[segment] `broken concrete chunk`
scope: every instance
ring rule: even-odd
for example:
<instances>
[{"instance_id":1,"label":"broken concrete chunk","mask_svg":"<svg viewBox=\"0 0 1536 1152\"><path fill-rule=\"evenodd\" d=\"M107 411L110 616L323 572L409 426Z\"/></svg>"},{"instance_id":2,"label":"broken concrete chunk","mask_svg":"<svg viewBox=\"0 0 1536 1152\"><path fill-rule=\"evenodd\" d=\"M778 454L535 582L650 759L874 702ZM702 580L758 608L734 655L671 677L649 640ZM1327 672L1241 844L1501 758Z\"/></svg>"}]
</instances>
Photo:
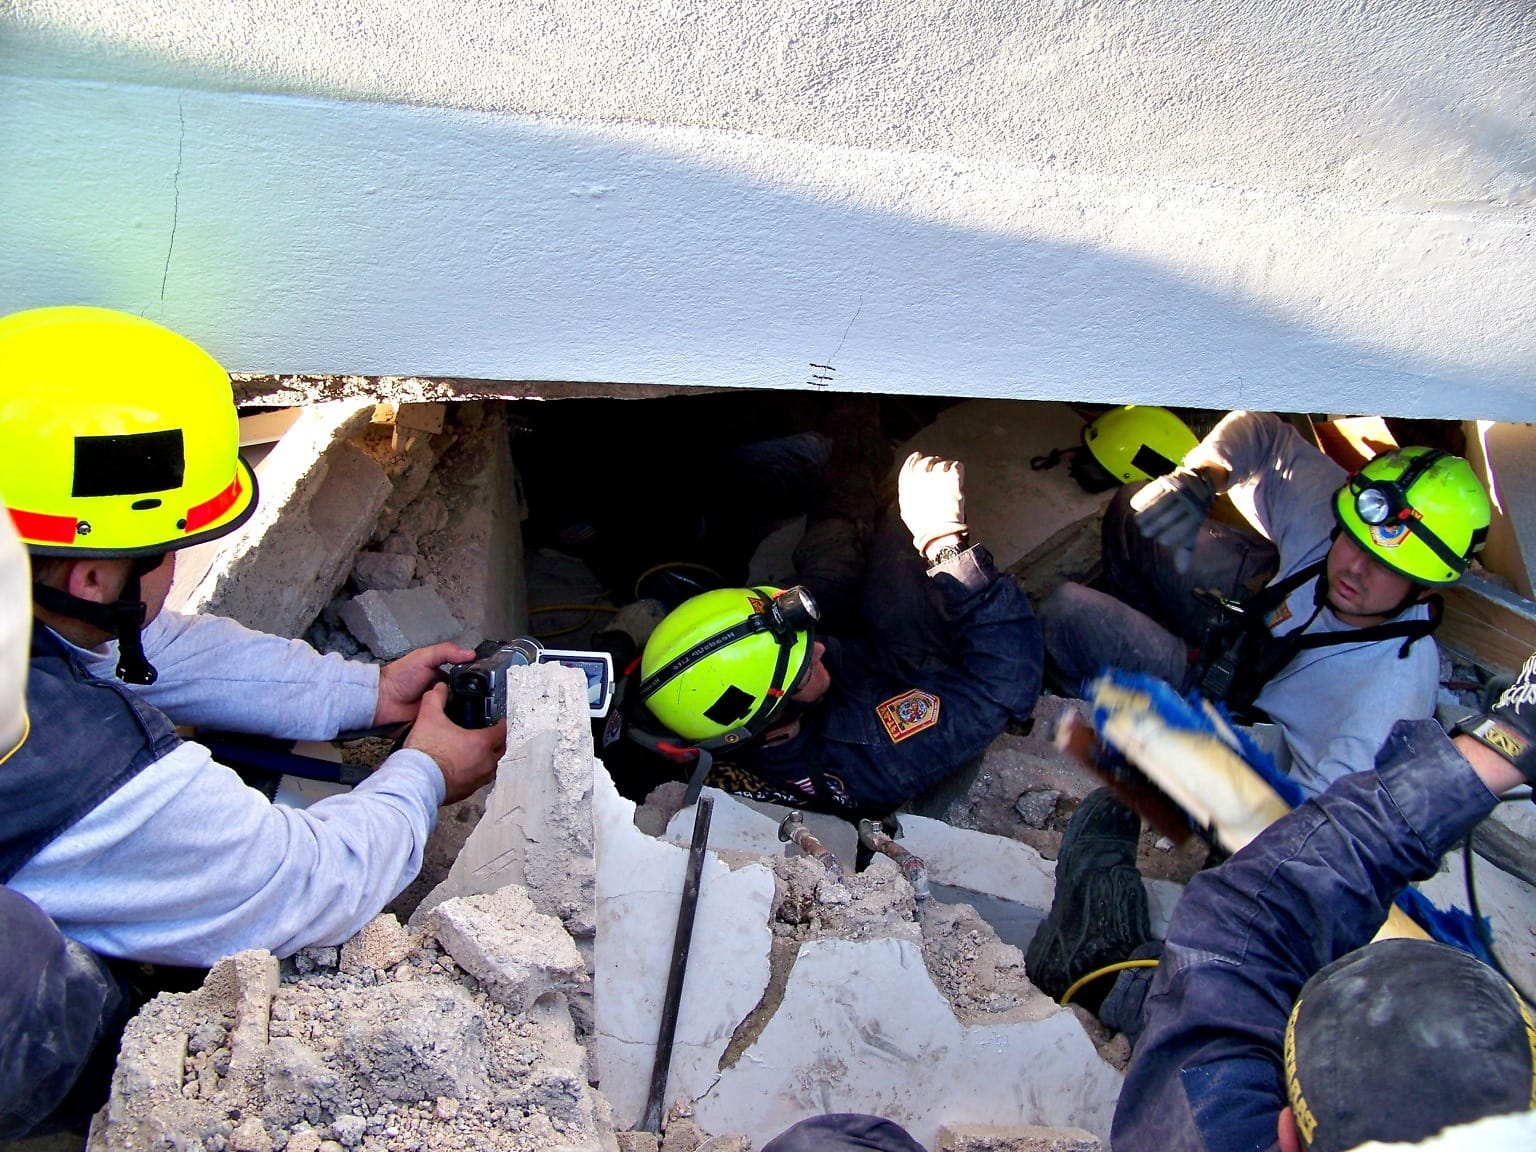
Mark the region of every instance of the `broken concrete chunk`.
<instances>
[{"instance_id":1,"label":"broken concrete chunk","mask_svg":"<svg viewBox=\"0 0 1536 1152\"><path fill-rule=\"evenodd\" d=\"M355 401L340 401L309 406L261 465L261 501L248 523L209 547L201 562L184 564L169 604L177 610L225 614L254 629L288 637L300 636L344 581L357 550L367 541L391 487L382 467L346 438L368 418L372 405Z\"/></svg>"},{"instance_id":2,"label":"broken concrete chunk","mask_svg":"<svg viewBox=\"0 0 1536 1152\"><path fill-rule=\"evenodd\" d=\"M415 573L416 561L415 556L384 552L363 552L358 554L352 572L352 579L360 591L393 591L407 588Z\"/></svg>"},{"instance_id":3,"label":"broken concrete chunk","mask_svg":"<svg viewBox=\"0 0 1536 1152\"><path fill-rule=\"evenodd\" d=\"M643 1118L687 863L688 850L659 842L634 828L634 804L619 795L605 769L596 767L591 813L597 836L597 941L595 973L596 1053L601 1085L619 1125L631 1127ZM668 1089L670 1098L698 1097L720 1078L720 1061L737 1026L762 999L770 976L770 910L775 880L767 868L755 863L731 872L712 851L705 857L687 974L679 1010ZM734 1123L728 1115L715 1131L746 1131L755 1138L763 1134Z\"/></svg>"},{"instance_id":4,"label":"broken concrete chunk","mask_svg":"<svg viewBox=\"0 0 1536 1152\"><path fill-rule=\"evenodd\" d=\"M623 1131L615 1133L618 1144L619 1152L659 1152L659 1139L656 1134L642 1131Z\"/></svg>"},{"instance_id":5,"label":"broken concrete chunk","mask_svg":"<svg viewBox=\"0 0 1536 1152\"><path fill-rule=\"evenodd\" d=\"M249 1117L240 1123L230 1135L228 1148L233 1152L272 1152L273 1148L272 1138L263 1122L258 1117Z\"/></svg>"},{"instance_id":6,"label":"broken concrete chunk","mask_svg":"<svg viewBox=\"0 0 1536 1152\"><path fill-rule=\"evenodd\" d=\"M1016 800L1014 806L1015 811L1023 822L1032 828L1043 829L1054 814L1062 794L1058 789L1049 788L1026 791Z\"/></svg>"},{"instance_id":7,"label":"broken concrete chunk","mask_svg":"<svg viewBox=\"0 0 1536 1152\"><path fill-rule=\"evenodd\" d=\"M755 1141L762 1142L807 1115L806 1085L811 1085L817 1111L874 1111L866 1103L880 1100L880 1113L901 1124L925 1147L933 1147L939 1125L963 1122L1076 1126L1106 1138L1122 1076L1102 1061L1074 1017L1039 998L1039 1015L1000 1024L965 1025L935 986L918 943L887 937L862 940L821 939L802 944L777 1009L749 1048L694 1098L695 1121L709 1131L744 1131ZM1028 1092L998 1091L998 1085L1028 1085ZM696 938L690 970L700 949Z\"/></svg>"},{"instance_id":8,"label":"broken concrete chunk","mask_svg":"<svg viewBox=\"0 0 1536 1152\"><path fill-rule=\"evenodd\" d=\"M708 1138L691 1119L678 1117L666 1123L660 1152L695 1152Z\"/></svg>"},{"instance_id":9,"label":"broken concrete chunk","mask_svg":"<svg viewBox=\"0 0 1536 1152\"><path fill-rule=\"evenodd\" d=\"M427 921L430 930L459 964L479 981L489 996L512 1011L521 1013L547 992L568 992L587 982L586 964L558 919L537 912L524 888L509 886L494 893L449 899L432 910Z\"/></svg>"},{"instance_id":10,"label":"broken concrete chunk","mask_svg":"<svg viewBox=\"0 0 1536 1152\"><path fill-rule=\"evenodd\" d=\"M1013 1127L957 1124L941 1126L935 1152L1101 1152L1103 1145L1097 1136L1080 1128L1053 1128L1033 1126Z\"/></svg>"},{"instance_id":11,"label":"broken concrete chunk","mask_svg":"<svg viewBox=\"0 0 1536 1152\"><path fill-rule=\"evenodd\" d=\"M525 887L538 911L558 917L572 936L589 939L595 930L592 794L595 767L584 677L576 670L551 666L514 666L507 670L508 722L507 747L482 816L453 862L448 877L420 902L410 921L419 927L430 909L451 897L494 892L512 883Z\"/></svg>"},{"instance_id":12,"label":"broken concrete chunk","mask_svg":"<svg viewBox=\"0 0 1536 1152\"><path fill-rule=\"evenodd\" d=\"M363 1117L349 1114L336 1116L332 1123L331 1128L333 1138L345 1148L355 1148L361 1144L366 1131L366 1122Z\"/></svg>"},{"instance_id":13,"label":"broken concrete chunk","mask_svg":"<svg viewBox=\"0 0 1536 1152\"><path fill-rule=\"evenodd\" d=\"M417 945L417 936L399 924L395 916L386 913L377 916L366 924L353 938L342 945L339 966L341 971L355 974L367 967L379 971L394 967L410 955Z\"/></svg>"},{"instance_id":14,"label":"broken concrete chunk","mask_svg":"<svg viewBox=\"0 0 1536 1152\"><path fill-rule=\"evenodd\" d=\"M318 1052L295 1039L277 1036L271 1041L265 1054L263 1118L272 1130L295 1128L302 1123L321 1126L325 1116L338 1113L347 1102L340 1074L326 1063Z\"/></svg>"},{"instance_id":15,"label":"broken concrete chunk","mask_svg":"<svg viewBox=\"0 0 1536 1152\"><path fill-rule=\"evenodd\" d=\"M385 592L376 590L365 592L341 607L340 614L351 632L382 660L392 660L416 648L454 638L461 630L460 622L454 617L435 590L429 587L417 587Z\"/></svg>"},{"instance_id":16,"label":"broken concrete chunk","mask_svg":"<svg viewBox=\"0 0 1536 1152\"><path fill-rule=\"evenodd\" d=\"M370 1012L350 1018L342 1032L338 1050L381 1097L410 1105L442 1095L460 1097L485 1094L488 1086L488 1056L485 1045L484 1017L468 991L457 985L425 985L412 982L382 985Z\"/></svg>"},{"instance_id":17,"label":"broken concrete chunk","mask_svg":"<svg viewBox=\"0 0 1536 1152\"><path fill-rule=\"evenodd\" d=\"M394 421L397 427L407 428L435 433L443 431L447 408L444 402L401 403L396 410Z\"/></svg>"},{"instance_id":18,"label":"broken concrete chunk","mask_svg":"<svg viewBox=\"0 0 1536 1152\"><path fill-rule=\"evenodd\" d=\"M313 946L304 948L293 954L292 959L296 971L302 974L307 974L322 969L336 969L339 961L339 947L333 946Z\"/></svg>"}]
</instances>

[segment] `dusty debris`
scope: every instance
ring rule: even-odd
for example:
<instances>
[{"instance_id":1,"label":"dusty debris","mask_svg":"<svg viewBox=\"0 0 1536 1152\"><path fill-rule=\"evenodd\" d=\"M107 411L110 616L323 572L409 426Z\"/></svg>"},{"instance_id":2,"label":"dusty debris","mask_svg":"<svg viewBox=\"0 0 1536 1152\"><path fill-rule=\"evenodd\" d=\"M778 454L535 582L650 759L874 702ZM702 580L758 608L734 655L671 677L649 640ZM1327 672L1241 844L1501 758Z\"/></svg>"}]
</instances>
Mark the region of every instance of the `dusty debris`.
<instances>
[{"instance_id":1,"label":"dusty debris","mask_svg":"<svg viewBox=\"0 0 1536 1152\"><path fill-rule=\"evenodd\" d=\"M1131 1053L1130 1041L1124 1034L1114 1032L1104 1025L1095 1014L1073 1002L1067 1006L1080 1023L1102 1059L1122 1072L1127 1067Z\"/></svg>"},{"instance_id":2,"label":"dusty debris","mask_svg":"<svg viewBox=\"0 0 1536 1152\"><path fill-rule=\"evenodd\" d=\"M588 1086L585 1060L563 995L549 991L515 1012L445 954L436 938L426 937L399 956L400 927L385 917L374 930L340 950L355 962L336 968L337 949L310 949L282 967L267 953L244 953L218 965L198 992L157 997L129 1026L108 1110L93 1131L90 1149L283 1152L323 1149L327 1142L362 1152L452 1152L459 1149L535 1152L545 1148L611 1150L614 1146L606 1105Z\"/></svg>"},{"instance_id":3,"label":"dusty debris","mask_svg":"<svg viewBox=\"0 0 1536 1152\"><path fill-rule=\"evenodd\" d=\"M1093 1134L1078 1128L1051 1128L1034 1126L1004 1127L985 1125L946 1125L940 1129L936 1152L1100 1152L1106 1146Z\"/></svg>"},{"instance_id":4,"label":"dusty debris","mask_svg":"<svg viewBox=\"0 0 1536 1152\"><path fill-rule=\"evenodd\" d=\"M365 925L354 938L340 947L339 966L344 973L356 974L367 968L383 970L395 967L413 951L419 942L419 936L402 927L393 915L385 914L376 917Z\"/></svg>"},{"instance_id":5,"label":"dusty debris","mask_svg":"<svg viewBox=\"0 0 1536 1152\"><path fill-rule=\"evenodd\" d=\"M1000 941L993 928L967 904L930 903L924 910L921 927L924 957L931 977L963 1023L1000 1023L1014 1019L1036 1019L1052 1010L1050 1002L1028 982L1021 950Z\"/></svg>"}]
</instances>

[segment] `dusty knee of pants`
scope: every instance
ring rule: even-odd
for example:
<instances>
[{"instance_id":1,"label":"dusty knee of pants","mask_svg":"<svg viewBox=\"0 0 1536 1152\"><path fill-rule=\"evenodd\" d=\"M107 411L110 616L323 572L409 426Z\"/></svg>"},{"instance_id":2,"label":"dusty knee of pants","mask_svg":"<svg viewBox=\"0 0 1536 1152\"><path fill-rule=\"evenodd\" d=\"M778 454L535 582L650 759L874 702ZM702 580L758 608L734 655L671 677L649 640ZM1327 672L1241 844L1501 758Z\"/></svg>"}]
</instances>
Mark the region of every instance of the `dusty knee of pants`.
<instances>
[{"instance_id":1,"label":"dusty knee of pants","mask_svg":"<svg viewBox=\"0 0 1536 1152\"><path fill-rule=\"evenodd\" d=\"M1069 581L1057 587L1037 608L1036 614L1040 622L1047 650L1053 648L1053 638L1058 641L1075 632L1087 621L1099 615L1096 605L1097 595L1090 589L1078 583Z\"/></svg>"}]
</instances>

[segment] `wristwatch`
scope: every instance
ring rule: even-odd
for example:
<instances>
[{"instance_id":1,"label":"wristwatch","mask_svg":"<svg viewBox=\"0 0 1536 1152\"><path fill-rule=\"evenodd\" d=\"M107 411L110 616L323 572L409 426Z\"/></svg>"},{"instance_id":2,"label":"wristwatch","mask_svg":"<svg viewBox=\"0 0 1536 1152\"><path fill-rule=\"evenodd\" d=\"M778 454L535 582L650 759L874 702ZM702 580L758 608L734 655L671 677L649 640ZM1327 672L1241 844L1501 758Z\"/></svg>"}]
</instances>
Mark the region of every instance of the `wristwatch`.
<instances>
[{"instance_id":1,"label":"wristwatch","mask_svg":"<svg viewBox=\"0 0 1536 1152\"><path fill-rule=\"evenodd\" d=\"M965 550L966 544L964 536L958 546L954 544L947 544L937 549L928 561L928 565L930 570L956 558Z\"/></svg>"}]
</instances>

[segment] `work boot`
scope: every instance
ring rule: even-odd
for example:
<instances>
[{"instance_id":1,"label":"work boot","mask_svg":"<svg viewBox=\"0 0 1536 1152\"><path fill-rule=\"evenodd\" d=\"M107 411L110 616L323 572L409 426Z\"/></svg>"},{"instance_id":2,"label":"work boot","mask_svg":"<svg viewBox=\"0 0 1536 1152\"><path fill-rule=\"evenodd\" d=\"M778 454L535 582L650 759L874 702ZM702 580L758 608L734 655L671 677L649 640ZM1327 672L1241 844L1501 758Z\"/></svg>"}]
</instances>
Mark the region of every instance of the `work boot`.
<instances>
[{"instance_id":1,"label":"work boot","mask_svg":"<svg viewBox=\"0 0 1536 1152\"><path fill-rule=\"evenodd\" d=\"M1025 959L1029 981L1057 1001L1076 980L1107 965L1128 959L1150 936L1147 893L1135 865L1141 819L1117 801L1106 787L1087 796L1074 814L1064 835L1056 866L1056 887L1051 909L1032 940ZM1075 994L1072 1001L1095 1012L1114 982L1107 977L1092 981Z\"/></svg>"}]
</instances>

